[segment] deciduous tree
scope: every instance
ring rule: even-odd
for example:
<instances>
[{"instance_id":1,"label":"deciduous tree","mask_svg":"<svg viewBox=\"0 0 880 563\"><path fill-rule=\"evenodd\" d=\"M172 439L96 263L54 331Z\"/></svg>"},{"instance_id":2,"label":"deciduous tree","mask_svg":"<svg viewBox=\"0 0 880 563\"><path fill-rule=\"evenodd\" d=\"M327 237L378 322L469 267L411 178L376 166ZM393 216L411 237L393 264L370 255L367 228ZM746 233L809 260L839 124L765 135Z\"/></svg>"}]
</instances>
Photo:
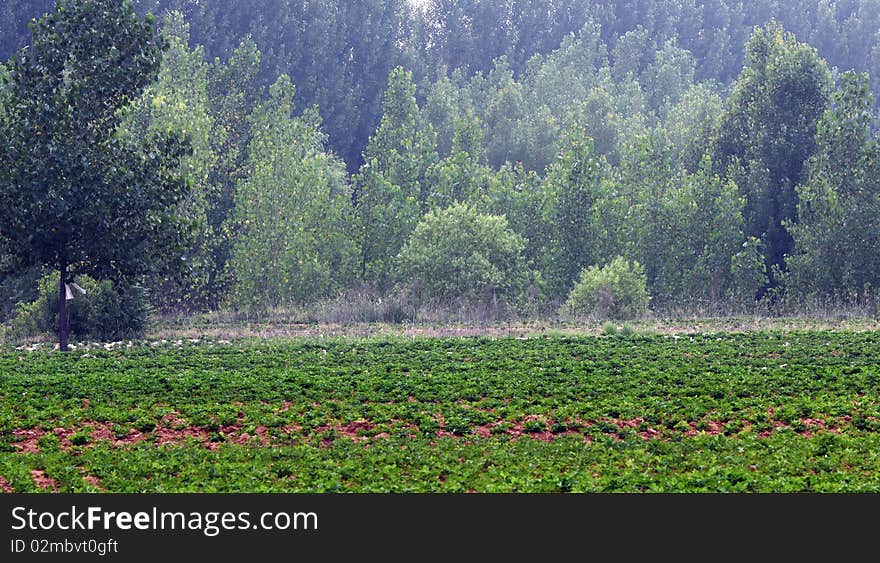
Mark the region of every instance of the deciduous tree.
<instances>
[{"instance_id":1,"label":"deciduous tree","mask_svg":"<svg viewBox=\"0 0 880 563\"><path fill-rule=\"evenodd\" d=\"M161 255L180 252L180 220L174 212L188 190L175 171L185 148L175 137L154 136L135 147L118 136L119 110L135 99L156 76L161 58L161 40L154 35L152 18L143 20L136 15L131 1L101 0L58 0L53 11L34 25L32 46L9 61L9 97L0 127L0 160L5 164L0 171L0 238L8 238L11 250L27 262L41 264L60 271L59 298L59 343L62 351L68 348L65 284L74 272L119 279L148 271Z\"/></svg>"}]
</instances>

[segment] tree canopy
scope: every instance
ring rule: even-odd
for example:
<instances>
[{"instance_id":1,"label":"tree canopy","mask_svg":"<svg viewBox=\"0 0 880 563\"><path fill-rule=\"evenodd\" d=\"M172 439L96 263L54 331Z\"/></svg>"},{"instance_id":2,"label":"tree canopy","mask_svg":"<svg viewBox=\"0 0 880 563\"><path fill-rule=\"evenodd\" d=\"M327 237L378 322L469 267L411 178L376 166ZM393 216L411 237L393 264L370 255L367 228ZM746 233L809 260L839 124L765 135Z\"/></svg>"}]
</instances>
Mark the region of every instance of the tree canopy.
<instances>
[{"instance_id":1,"label":"tree canopy","mask_svg":"<svg viewBox=\"0 0 880 563\"><path fill-rule=\"evenodd\" d=\"M0 7L0 87L0 129L5 166L0 172L0 286L3 321L22 303L33 302L49 268L60 272L59 301L68 278L82 272L124 294L129 283L152 287L151 304L163 312L297 309L310 318L344 307L387 312L393 318L493 295L493 315L557 315L587 271L595 278L609 264L637 264L653 314L796 311L808 302L877 306L877 152L880 7L876 0L636 1L573 0L388 2L205 0L31 1L19 5L40 18L25 35L22 12Z\"/></svg>"},{"instance_id":2,"label":"tree canopy","mask_svg":"<svg viewBox=\"0 0 880 563\"><path fill-rule=\"evenodd\" d=\"M176 251L180 224L171 212L188 190L173 170L186 146L176 137L151 136L136 147L117 135L121 111L154 79L160 65L162 44L153 31L152 21L139 19L131 2L89 0L57 2L55 10L33 25L33 44L10 60L5 108L0 127L0 158L5 164L0 174L0 236L7 239L9 251L26 263L43 265L61 272L60 302L62 306L59 326L61 349L66 348L65 283L69 271L122 280L131 275L146 272L162 256Z\"/></svg>"}]
</instances>

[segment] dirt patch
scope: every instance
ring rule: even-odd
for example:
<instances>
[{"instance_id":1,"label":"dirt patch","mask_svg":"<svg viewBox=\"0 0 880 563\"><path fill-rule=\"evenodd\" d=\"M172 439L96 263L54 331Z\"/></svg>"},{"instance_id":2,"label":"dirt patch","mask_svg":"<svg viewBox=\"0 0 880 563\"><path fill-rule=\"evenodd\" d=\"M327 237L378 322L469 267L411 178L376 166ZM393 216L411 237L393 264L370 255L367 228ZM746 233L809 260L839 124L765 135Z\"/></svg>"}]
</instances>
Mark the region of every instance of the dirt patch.
<instances>
[{"instance_id":1,"label":"dirt patch","mask_svg":"<svg viewBox=\"0 0 880 563\"><path fill-rule=\"evenodd\" d=\"M772 424L774 428L761 431L758 435L763 438L767 438L772 434L774 430L778 430L788 428L788 425L781 421L774 421Z\"/></svg>"},{"instance_id":2,"label":"dirt patch","mask_svg":"<svg viewBox=\"0 0 880 563\"><path fill-rule=\"evenodd\" d=\"M174 412L164 415L161 420L163 426L174 427L185 427L189 425L188 421L181 416L179 412L175 411Z\"/></svg>"},{"instance_id":3,"label":"dirt patch","mask_svg":"<svg viewBox=\"0 0 880 563\"><path fill-rule=\"evenodd\" d=\"M482 438L488 438L491 436L492 428L496 425L487 425L477 426L472 428L472 432L478 436Z\"/></svg>"},{"instance_id":4,"label":"dirt patch","mask_svg":"<svg viewBox=\"0 0 880 563\"><path fill-rule=\"evenodd\" d=\"M189 439L193 439L201 442L205 442L210 439L210 434L206 429L198 427L180 428L175 429L164 427L157 427L153 432L157 445L175 445L180 444Z\"/></svg>"},{"instance_id":5,"label":"dirt patch","mask_svg":"<svg viewBox=\"0 0 880 563\"><path fill-rule=\"evenodd\" d=\"M111 425L107 423L101 423L93 426L91 436L93 441L109 441L113 447L118 447L140 443L146 440L146 436L141 432L133 428L129 428L125 434L120 435L112 429Z\"/></svg>"},{"instance_id":6,"label":"dirt patch","mask_svg":"<svg viewBox=\"0 0 880 563\"><path fill-rule=\"evenodd\" d=\"M702 433L710 435L717 435L723 433L723 423L719 421L707 420L699 423L693 422L689 423L690 428L684 432L684 435L688 437L692 437Z\"/></svg>"},{"instance_id":7,"label":"dirt patch","mask_svg":"<svg viewBox=\"0 0 880 563\"><path fill-rule=\"evenodd\" d=\"M46 490L51 489L53 493L58 491L57 484L54 479L46 475L45 470L35 470L30 470L31 477L38 488Z\"/></svg>"},{"instance_id":8,"label":"dirt patch","mask_svg":"<svg viewBox=\"0 0 880 563\"><path fill-rule=\"evenodd\" d=\"M372 431L375 427L375 425L365 420L357 420L342 426L337 426L336 429L337 433L343 436L354 439L363 439L368 438L364 434Z\"/></svg>"},{"instance_id":9,"label":"dirt patch","mask_svg":"<svg viewBox=\"0 0 880 563\"><path fill-rule=\"evenodd\" d=\"M43 431L38 429L30 429L26 430L17 430L13 431L13 435L16 440L12 445L19 450L18 453L39 453L38 439L43 435Z\"/></svg>"},{"instance_id":10,"label":"dirt patch","mask_svg":"<svg viewBox=\"0 0 880 563\"><path fill-rule=\"evenodd\" d=\"M104 490L100 483L98 478L91 475L84 475L83 480L99 490L103 491Z\"/></svg>"},{"instance_id":11,"label":"dirt patch","mask_svg":"<svg viewBox=\"0 0 880 563\"><path fill-rule=\"evenodd\" d=\"M106 490L101 484L99 479L93 475L89 474L88 470L84 467L79 467L77 468L82 475L83 480L101 492L105 492Z\"/></svg>"},{"instance_id":12,"label":"dirt patch","mask_svg":"<svg viewBox=\"0 0 880 563\"><path fill-rule=\"evenodd\" d=\"M397 419L374 421L362 419L347 422L335 421L304 432L300 425L291 424L272 430L263 424L247 430L242 422L221 427L183 426L183 418L165 416L156 428L149 432L141 432L131 427L123 431L119 424L103 422L84 422L75 428L56 427L48 431L40 429L14 430L12 444L20 454L35 454L40 452L39 441L43 436L55 436L63 452L75 448L70 439L76 434L89 434L90 440L76 447L88 448L104 442L115 448L151 442L161 446L178 446L193 440L211 451L226 443L251 447L267 447L309 441L319 436L325 446L340 438L363 442L396 436L414 439L423 433L419 426L411 422ZM490 423L452 429L447 428L443 416L437 412L433 417L438 425L432 434L437 438L451 438L472 440L506 436L510 441L526 437L545 442L568 436L582 436L587 444L593 440L588 429L598 424L605 429L604 436L621 441L627 435L634 435L646 440L668 440L677 434L686 437L728 434L732 436L752 428L750 421L723 421L708 419L688 422L686 427L649 427L644 418L604 418L593 420L571 418L558 422L546 415L527 415L516 422L500 419ZM841 427L850 425L854 417L845 415L828 420L814 417L805 418L791 424L778 420L770 420L770 427L759 432L758 437L767 438L776 430L794 428L797 433L807 438L819 431L841 433ZM737 430L725 431L726 425ZM771 407L767 414L774 414Z\"/></svg>"},{"instance_id":13,"label":"dirt patch","mask_svg":"<svg viewBox=\"0 0 880 563\"><path fill-rule=\"evenodd\" d=\"M251 445L252 442L256 441L263 447L269 447L271 444L271 440L268 434L268 428L264 426L259 426L254 429L253 434L246 432L241 433L233 437L229 442L239 445Z\"/></svg>"}]
</instances>

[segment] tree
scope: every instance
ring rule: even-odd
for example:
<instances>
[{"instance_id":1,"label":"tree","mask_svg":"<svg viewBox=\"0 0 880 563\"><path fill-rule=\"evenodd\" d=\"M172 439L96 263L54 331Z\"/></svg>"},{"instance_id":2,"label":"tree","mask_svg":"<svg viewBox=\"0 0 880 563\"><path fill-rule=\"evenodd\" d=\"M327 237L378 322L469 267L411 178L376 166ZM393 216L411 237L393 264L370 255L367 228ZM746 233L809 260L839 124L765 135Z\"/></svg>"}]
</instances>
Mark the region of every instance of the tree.
<instances>
[{"instance_id":1,"label":"tree","mask_svg":"<svg viewBox=\"0 0 880 563\"><path fill-rule=\"evenodd\" d=\"M9 77L8 70L5 65L0 62L0 120L2 120L5 114L5 107L8 102L9 86Z\"/></svg>"},{"instance_id":2,"label":"tree","mask_svg":"<svg viewBox=\"0 0 880 563\"><path fill-rule=\"evenodd\" d=\"M454 131L451 146L451 154L433 165L427 172L427 181L430 189L426 206L430 210L447 207L454 203L477 203L485 199L495 178L491 169L483 163L483 142L481 122L474 114L454 118L453 127Z\"/></svg>"},{"instance_id":3,"label":"tree","mask_svg":"<svg viewBox=\"0 0 880 563\"><path fill-rule=\"evenodd\" d=\"M257 310L310 302L331 295L333 291L347 284L354 252L348 231L350 203L344 163L325 151L326 136L320 131L320 118L314 109L296 118L292 117L295 89L285 74L270 89L271 99L257 108L252 117L253 138L248 151L251 175L239 185L235 195L235 211L239 226L230 262L230 269L236 281L233 304Z\"/></svg>"},{"instance_id":4,"label":"tree","mask_svg":"<svg viewBox=\"0 0 880 563\"><path fill-rule=\"evenodd\" d=\"M640 82L645 89L649 100L649 107L656 110L665 109L669 105L679 101L687 89L693 85L695 70L695 61L692 53L679 47L674 39L669 39L655 54L655 59L642 74Z\"/></svg>"},{"instance_id":5,"label":"tree","mask_svg":"<svg viewBox=\"0 0 880 563\"><path fill-rule=\"evenodd\" d=\"M653 261L656 265L651 291L657 303L669 306L681 305L702 307L703 312L712 307L719 307L729 300L738 304L752 302L761 285L755 286L750 280L763 278L763 264L746 270L748 253L753 252L743 233L742 211L745 202L733 181L723 180L712 173L710 159L706 156L694 174L682 171L676 174L662 200L660 219L651 232L643 234L658 243L651 250L657 254Z\"/></svg>"},{"instance_id":6,"label":"tree","mask_svg":"<svg viewBox=\"0 0 880 563\"><path fill-rule=\"evenodd\" d=\"M579 128L575 127L566 132L557 160L549 167L543 188L545 196L551 203L547 205L545 221L550 225L553 233L548 253L545 257L542 273L556 295L560 295L568 291L580 271L595 262L596 257L592 245L596 239L594 225L594 207L600 196L600 185L606 172L604 159L595 155L592 140Z\"/></svg>"},{"instance_id":7,"label":"tree","mask_svg":"<svg viewBox=\"0 0 880 563\"><path fill-rule=\"evenodd\" d=\"M214 198L208 200L208 223L213 236L210 242L211 258L204 289L205 304L212 309L217 309L228 291L230 281L226 273L226 267L231 255L234 236L234 202L237 185L247 176L248 146L253 136L248 118L259 102L259 93L255 84L260 65L260 53L254 41L247 36L240 44L225 63L216 58L209 73L208 90L215 130L212 139L212 146L219 159L210 172L210 184L216 188L212 191Z\"/></svg>"},{"instance_id":8,"label":"tree","mask_svg":"<svg viewBox=\"0 0 880 563\"><path fill-rule=\"evenodd\" d=\"M469 101L466 89L462 87L463 79L460 72L455 72L451 78L446 74L445 69L441 69L439 77L430 85L422 111L424 120L429 123L437 135L437 150L440 157L445 158L451 154L452 142L455 132L455 123L465 113L474 111Z\"/></svg>"},{"instance_id":9,"label":"tree","mask_svg":"<svg viewBox=\"0 0 880 563\"><path fill-rule=\"evenodd\" d=\"M178 135L186 139L192 152L181 160L178 172L192 187L175 212L194 228L187 234L185 260L186 267L181 269L156 268L149 282L154 304L163 308L197 308L208 300L205 290L210 272L214 270L211 249L215 235L208 221L209 204L217 199L216 187L211 181L211 172L217 165L220 156L214 149L216 132L208 94L208 68L202 47L190 48L189 43L190 34L188 25L180 12L173 11L165 13L160 34L166 45L157 79L145 89L144 93L126 109L126 117L121 128L121 134L128 135L133 146L150 137L152 133L162 135Z\"/></svg>"},{"instance_id":10,"label":"tree","mask_svg":"<svg viewBox=\"0 0 880 563\"><path fill-rule=\"evenodd\" d=\"M0 7L0 42L0 59L5 60L13 55L25 45L30 36L28 25L32 18L39 17L50 11L53 3L51 0L20 0L15 2L8 2Z\"/></svg>"},{"instance_id":11,"label":"tree","mask_svg":"<svg viewBox=\"0 0 880 563\"><path fill-rule=\"evenodd\" d=\"M541 179L535 171L526 171L522 163L504 165L495 174L495 181L488 182L489 189L479 206L482 211L495 215L502 215L507 219L509 227L525 240L524 258L531 268L543 259L552 234L552 226L543 221L544 207L552 204L543 194L541 188Z\"/></svg>"},{"instance_id":12,"label":"tree","mask_svg":"<svg viewBox=\"0 0 880 563\"><path fill-rule=\"evenodd\" d=\"M723 99L707 84L697 84L692 86L685 92L680 100L668 110L664 124L673 147L673 155L677 165L693 172L697 169L712 143L713 136L716 132L723 110Z\"/></svg>"},{"instance_id":13,"label":"tree","mask_svg":"<svg viewBox=\"0 0 880 563\"><path fill-rule=\"evenodd\" d=\"M246 176L247 149L251 136L250 126L247 119L260 98L253 84L259 69L260 54L253 41L247 38L234 50L228 61L215 60L210 65L205 59L205 49L201 46L190 47L190 28L179 11L165 13L161 33L168 43L157 79L131 107L125 126L135 139L144 137L147 131L175 132L188 138L193 153L181 162L181 173L192 185L191 194L181 205L178 213L191 219L195 228L187 244L186 267L183 271L159 271L150 282L154 304L164 308L197 310L216 309L225 297L230 281L226 273L233 237L233 202L236 184Z\"/></svg>"},{"instance_id":14,"label":"tree","mask_svg":"<svg viewBox=\"0 0 880 563\"><path fill-rule=\"evenodd\" d=\"M422 214L427 210L429 189L425 174L437 158L435 133L423 119L415 98L415 87L410 73L399 67L388 76L388 88L384 97L382 121L375 135L371 137L364 155L364 164L354 181L356 186L355 200L360 231L358 236L361 253L360 268L362 280L375 284L381 289L385 289L393 260L411 234Z\"/></svg>"},{"instance_id":15,"label":"tree","mask_svg":"<svg viewBox=\"0 0 880 563\"><path fill-rule=\"evenodd\" d=\"M806 179L804 165L815 150L816 124L826 107L831 78L827 66L814 49L798 41L774 21L753 33L747 47L748 65L740 75L722 118L714 151L713 160L720 170L736 180L746 199L746 235L764 239L768 268L784 267L784 257L791 252L793 245L791 237L783 224L797 220L797 196L795 187Z\"/></svg>"},{"instance_id":16,"label":"tree","mask_svg":"<svg viewBox=\"0 0 880 563\"><path fill-rule=\"evenodd\" d=\"M161 40L154 35L152 18L139 19L130 1L98 0L58 0L53 11L32 26L33 45L9 61L9 99L0 128L0 161L5 162L0 174L0 238L8 238L12 251L26 263L41 264L60 271L58 344L63 352L69 347L65 288L71 274L82 273L119 280L148 271L160 253L178 253L181 224L173 212L188 190L175 171L185 148L178 138L154 136L135 147L118 136L119 110L139 95L157 75L161 57Z\"/></svg>"},{"instance_id":17,"label":"tree","mask_svg":"<svg viewBox=\"0 0 880 563\"><path fill-rule=\"evenodd\" d=\"M481 116L486 126L486 146L488 163L497 168L507 162L526 162L529 156L521 141L521 122L526 113L526 109L522 85L515 80L513 72L505 58L497 60L492 70L484 79L479 75L472 80L471 89L475 107L484 112Z\"/></svg>"},{"instance_id":18,"label":"tree","mask_svg":"<svg viewBox=\"0 0 880 563\"><path fill-rule=\"evenodd\" d=\"M818 124L817 141L820 149L811 161L808 182L799 187L798 222L787 225L794 239L794 251L787 261L786 288L795 297L842 303L855 303L876 298L875 292L880 285L880 145L871 133L873 103L867 75L845 73L828 109Z\"/></svg>"}]
</instances>

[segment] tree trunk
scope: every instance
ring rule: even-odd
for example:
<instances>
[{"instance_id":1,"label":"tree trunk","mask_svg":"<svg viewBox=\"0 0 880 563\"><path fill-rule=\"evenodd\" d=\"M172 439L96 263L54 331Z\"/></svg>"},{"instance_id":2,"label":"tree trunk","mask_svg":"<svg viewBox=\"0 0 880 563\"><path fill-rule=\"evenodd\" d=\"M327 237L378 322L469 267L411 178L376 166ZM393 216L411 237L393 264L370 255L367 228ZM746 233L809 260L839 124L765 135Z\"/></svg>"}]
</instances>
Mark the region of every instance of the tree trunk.
<instances>
[{"instance_id":1,"label":"tree trunk","mask_svg":"<svg viewBox=\"0 0 880 563\"><path fill-rule=\"evenodd\" d=\"M67 264L62 264L60 268L59 287L59 319L58 324L59 346L61 352L68 352L68 324L66 288L67 276Z\"/></svg>"}]
</instances>

